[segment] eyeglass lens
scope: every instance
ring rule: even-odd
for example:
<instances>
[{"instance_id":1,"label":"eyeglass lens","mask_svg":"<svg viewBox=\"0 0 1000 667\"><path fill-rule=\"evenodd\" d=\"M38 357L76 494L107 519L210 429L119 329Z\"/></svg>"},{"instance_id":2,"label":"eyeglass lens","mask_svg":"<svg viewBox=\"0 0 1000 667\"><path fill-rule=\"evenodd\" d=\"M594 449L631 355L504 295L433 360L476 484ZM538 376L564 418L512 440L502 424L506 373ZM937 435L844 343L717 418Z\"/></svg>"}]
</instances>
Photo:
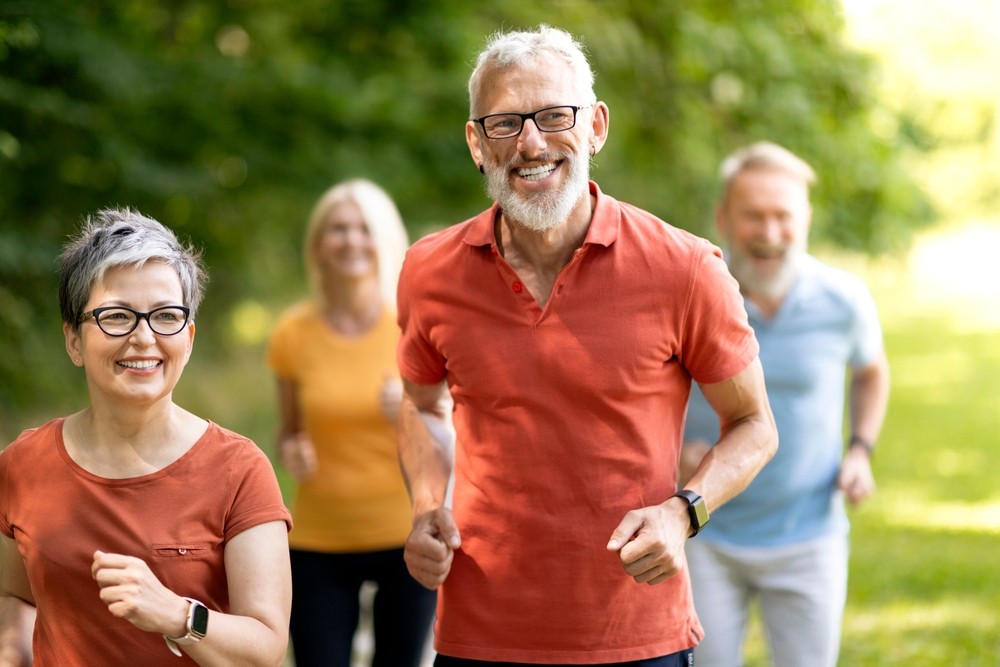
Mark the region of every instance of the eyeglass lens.
<instances>
[{"instance_id":1,"label":"eyeglass lens","mask_svg":"<svg viewBox=\"0 0 1000 667\"><path fill-rule=\"evenodd\" d=\"M559 106L540 110L530 114L494 114L481 119L487 138L505 138L517 135L522 131L523 124L526 117L531 118L535 123L539 130L545 132L556 132L570 129L575 125L576 107L570 106Z\"/></svg>"},{"instance_id":2,"label":"eyeglass lens","mask_svg":"<svg viewBox=\"0 0 1000 667\"><path fill-rule=\"evenodd\" d=\"M186 324L188 315L184 308L177 307L165 307L152 310L148 313L141 313L125 308L106 308L94 313L97 322L102 331L110 335L117 336L129 334L137 327L139 318L145 318L153 332L163 335L173 335L179 333Z\"/></svg>"}]
</instances>

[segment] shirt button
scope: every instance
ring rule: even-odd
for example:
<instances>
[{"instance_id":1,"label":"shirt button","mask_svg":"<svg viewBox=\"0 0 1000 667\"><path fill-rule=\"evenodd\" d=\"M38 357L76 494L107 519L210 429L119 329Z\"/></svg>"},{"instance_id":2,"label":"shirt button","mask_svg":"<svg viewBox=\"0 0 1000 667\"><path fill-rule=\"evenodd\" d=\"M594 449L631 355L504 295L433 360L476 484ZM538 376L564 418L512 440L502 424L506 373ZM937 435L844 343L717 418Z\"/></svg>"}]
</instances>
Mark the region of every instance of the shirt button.
<instances>
[{"instance_id":1,"label":"shirt button","mask_svg":"<svg viewBox=\"0 0 1000 667\"><path fill-rule=\"evenodd\" d=\"M187 549L185 548L181 548L178 550L179 554L183 555L187 553Z\"/></svg>"},{"instance_id":2,"label":"shirt button","mask_svg":"<svg viewBox=\"0 0 1000 667\"><path fill-rule=\"evenodd\" d=\"M523 286L521 282L519 281L515 281L512 286L513 291L516 293L521 293L523 290Z\"/></svg>"}]
</instances>

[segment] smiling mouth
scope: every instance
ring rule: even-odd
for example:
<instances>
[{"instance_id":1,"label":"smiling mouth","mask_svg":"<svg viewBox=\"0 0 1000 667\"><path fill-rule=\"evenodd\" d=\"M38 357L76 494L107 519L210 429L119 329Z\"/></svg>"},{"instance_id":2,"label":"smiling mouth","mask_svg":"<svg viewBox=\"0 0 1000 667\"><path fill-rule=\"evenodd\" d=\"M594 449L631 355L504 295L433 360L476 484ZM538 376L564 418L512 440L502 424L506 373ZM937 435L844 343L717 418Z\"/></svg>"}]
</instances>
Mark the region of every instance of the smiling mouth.
<instances>
[{"instance_id":1,"label":"smiling mouth","mask_svg":"<svg viewBox=\"0 0 1000 667\"><path fill-rule=\"evenodd\" d=\"M771 260L783 258L786 253L784 248L770 247L756 247L749 250L750 256L757 260Z\"/></svg>"},{"instance_id":2,"label":"smiling mouth","mask_svg":"<svg viewBox=\"0 0 1000 667\"><path fill-rule=\"evenodd\" d=\"M157 367L162 364L162 361L156 360L134 361L123 360L116 362L118 365L125 368L140 370L150 370Z\"/></svg>"},{"instance_id":3,"label":"smiling mouth","mask_svg":"<svg viewBox=\"0 0 1000 667\"><path fill-rule=\"evenodd\" d=\"M553 172L557 167L556 161L533 167L516 170L518 175L526 180L533 181L541 180Z\"/></svg>"}]
</instances>

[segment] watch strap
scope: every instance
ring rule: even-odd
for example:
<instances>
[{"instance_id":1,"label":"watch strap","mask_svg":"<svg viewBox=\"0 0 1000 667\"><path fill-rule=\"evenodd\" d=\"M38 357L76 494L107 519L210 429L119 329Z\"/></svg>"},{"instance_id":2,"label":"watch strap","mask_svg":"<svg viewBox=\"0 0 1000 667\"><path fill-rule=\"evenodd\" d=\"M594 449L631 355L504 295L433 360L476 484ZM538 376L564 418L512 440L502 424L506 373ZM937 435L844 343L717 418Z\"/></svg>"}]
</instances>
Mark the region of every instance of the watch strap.
<instances>
[{"instance_id":1,"label":"watch strap","mask_svg":"<svg viewBox=\"0 0 1000 667\"><path fill-rule=\"evenodd\" d=\"M698 534L703 527L709 522L709 514L703 498L694 491L687 489L683 489L676 492L673 497L679 497L685 500L688 504L688 513L693 533L688 537L693 537Z\"/></svg>"},{"instance_id":2,"label":"watch strap","mask_svg":"<svg viewBox=\"0 0 1000 667\"><path fill-rule=\"evenodd\" d=\"M852 435L848 444L848 449L857 447L863 449L870 457L874 454L875 444L857 435Z\"/></svg>"},{"instance_id":3,"label":"watch strap","mask_svg":"<svg viewBox=\"0 0 1000 667\"><path fill-rule=\"evenodd\" d=\"M188 597L183 597L189 603L186 621L186 634L181 637L170 637L164 634L163 637L170 651L179 657L183 655L177 645L189 645L197 643L204 638L207 627L207 607L199 601ZM201 629L196 627L196 614L204 614L203 620L200 621Z\"/></svg>"}]
</instances>

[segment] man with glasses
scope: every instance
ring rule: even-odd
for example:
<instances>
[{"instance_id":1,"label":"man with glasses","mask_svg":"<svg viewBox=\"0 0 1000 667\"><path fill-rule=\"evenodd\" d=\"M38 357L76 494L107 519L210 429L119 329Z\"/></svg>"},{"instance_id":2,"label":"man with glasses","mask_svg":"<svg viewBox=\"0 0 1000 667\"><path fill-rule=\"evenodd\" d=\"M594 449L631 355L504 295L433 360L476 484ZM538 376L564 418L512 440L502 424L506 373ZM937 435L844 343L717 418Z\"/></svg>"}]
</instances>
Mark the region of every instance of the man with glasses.
<instances>
[{"instance_id":1,"label":"man with glasses","mask_svg":"<svg viewBox=\"0 0 1000 667\"><path fill-rule=\"evenodd\" d=\"M495 205L478 216L421 240L409 250L399 285L400 367L404 380L400 456L413 504L414 525L404 553L411 574L427 588L441 587L436 628L437 667L509 664L687 665L702 632L692 604L683 552L684 542L707 522L709 512L739 492L772 455L777 443L753 336L737 289L717 248L603 192L589 178L589 160L603 147L609 128L609 107L595 98L592 71L578 43L566 32L544 26L536 30L495 35L480 56L469 83L470 111L465 137ZM682 422L692 377L703 385L724 427L720 444L682 491L675 488ZM454 457L441 399L448 388L454 400ZM453 473L453 503L445 497Z\"/></svg>"}]
</instances>

